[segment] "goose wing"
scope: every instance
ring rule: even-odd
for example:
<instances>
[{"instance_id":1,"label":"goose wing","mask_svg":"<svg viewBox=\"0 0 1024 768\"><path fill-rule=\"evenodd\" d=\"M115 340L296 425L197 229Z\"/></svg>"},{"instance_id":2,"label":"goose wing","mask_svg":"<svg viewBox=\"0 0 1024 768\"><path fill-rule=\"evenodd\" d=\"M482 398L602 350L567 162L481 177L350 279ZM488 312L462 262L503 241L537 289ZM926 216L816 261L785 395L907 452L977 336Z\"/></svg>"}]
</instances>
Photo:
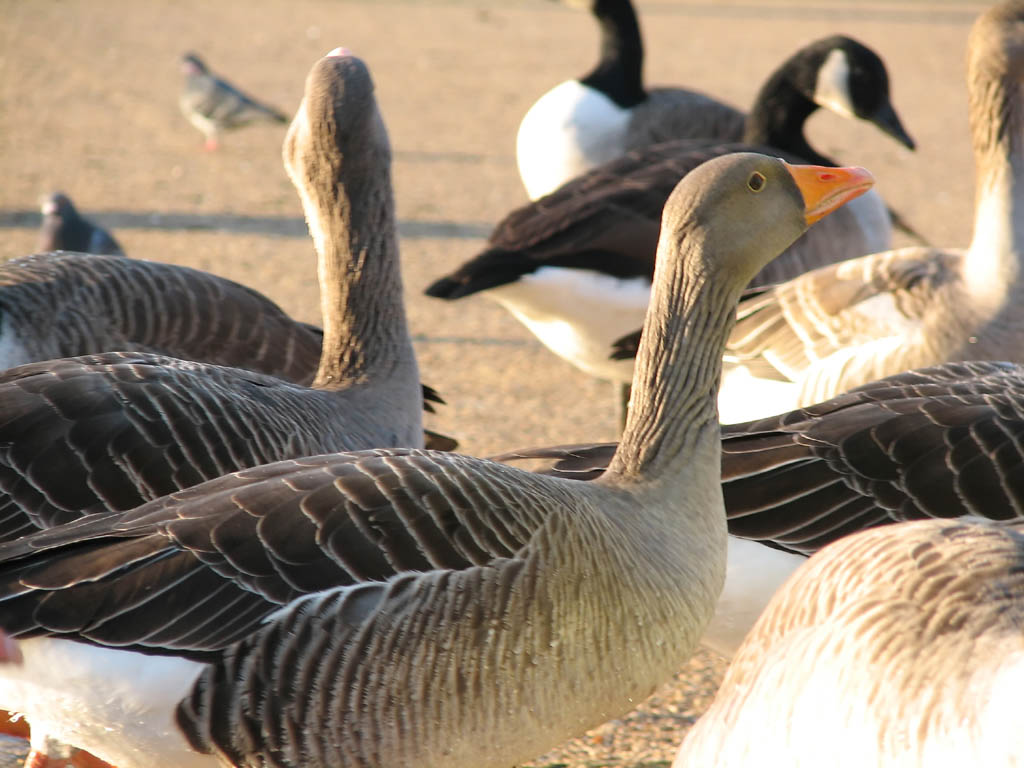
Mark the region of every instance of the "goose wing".
<instances>
[{"instance_id":1,"label":"goose wing","mask_svg":"<svg viewBox=\"0 0 1024 768\"><path fill-rule=\"evenodd\" d=\"M712 97L700 92L677 88L655 88L648 90L646 99L634 107L626 139L627 150L678 139L712 139L723 142L738 142L742 140L747 116L743 112Z\"/></svg>"},{"instance_id":2,"label":"goose wing","mask_svg":"<svg viewBox=\"0 0 1024 768\"><path fill-rule=\"evenodd\" d=\"M57 635L94 643L205 659L252 633L276 610L294 600L322 590L370 582L379 583L406 572L457 571L517 556L553 506L540 478L496 464L457 455L416 450L384 449L283 461L230 474L124 512L92 516L0 546L0 626L20 636Z\"/></svg>"},{"instance_id":3,"label":"goose wing","mask_svg":"<svg viewBox=\"0 0 1024 768\"><path fill-rule=\"evenodd\" d=\"M140 353L107 353L18 366L0 374L0 538L9 539L36 527L48 527L88 513L131 508L149 500L241 468L289 457L321 453L360 438L360 420L339 414L337 398L261 374ZM315 429L302 428L307 421L316 425Z\"/></svg>"},{"instance_id":4,"label":"goose wing","mask_svg":"<svg viewBox=\"0 0 1024 768\"><path fill-rule=\"evenodd\" d=\"M911 371L876 381L820 404L749 423L722 426L722 463L723 489L730 534L807 554L857 530L906 520L972 516L1024 522L1024 371L1015 364L994 362L964 362ZM493 459L566 479L589 480L601 474L615 453L615 443L518 450L497 456Z\"/></svg>"},{"instance_id":5,"label":"goose wing","mask_svg":"<svg viewBox=\"0 0 1024 768\"><path fill-rule=\"evenodd\" d=\"M704 161L728 152L749 150L744 145L685 140L665 143L632 151L569 182L552 193L512 212L494 229L487 249L427 288L427 295L453 299L505 284L546 266L597 270L618 277L652 277L662 212L667 198L682 177Z\"/></svg>"},{"instance_id":6,"label":"goose wing","mask_svg":"<svg viewBox=\"0 0 1024 768\"><path fill-rule=\"evenodd\" d=\"M808 554L856 530L905 520L972 515L995 520L1024 520L1024 371L1017 365L971 361L908 372L876 382L815 406L743 425L723 426L723 488L732 533L748 538L765 539Z\"/></svg>"},{"instance_id":7,"label":"goose wing","mask_svg":"<svg viewBox=\"0 0 1024 768\"><path fill-rule=\"evenodd\" d=\"M35 361L118 350L148 351L185 359L251 369L306 384L311 382L319 364L322 334L318 328L294 321L269 298L243 285L196 269L155 262L67 252L37 254L7 262L0 267L0 301L6 325L24 334L23 345ZM8 365L30 361L21 359Z\"/></svg>"},{"instance_id":8,"label":"goose wing","mask_svg":"<svg viewBox=\"0 0 1024 768\"><path fill-rule=\"evenodd\" d=\"M795 381L806 380L805 389L816 390L810 379L827 379L831 394L879 376L863 375L867 366L880 366L879 358L910 354L914 345L921 344L929 310L934 311L939 292L959 279L960 254L915 247L859 258L824 267L750 296L741 302L737 314L737 322L727 345L726 360L746 364L756 376ZM912 366L895 366L896 370Z\"/></svg>"}]
</instances>

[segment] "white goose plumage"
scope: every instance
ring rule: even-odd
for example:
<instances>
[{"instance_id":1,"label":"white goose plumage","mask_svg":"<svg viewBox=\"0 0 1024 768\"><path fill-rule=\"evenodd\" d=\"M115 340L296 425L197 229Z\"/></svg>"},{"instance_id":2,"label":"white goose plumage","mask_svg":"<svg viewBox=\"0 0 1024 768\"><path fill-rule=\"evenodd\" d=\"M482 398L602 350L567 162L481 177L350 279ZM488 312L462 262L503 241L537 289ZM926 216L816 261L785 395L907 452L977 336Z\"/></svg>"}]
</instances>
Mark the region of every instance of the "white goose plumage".
<instances>
[{"instance_id":1,"label":"white goose plumage","mask_svg":"<svg viewBox=\"0 0 1024 768\"><path fill-rule=\"evenodd\" d=\"M812 557L778 592L736 655L712 705L683 741L673 768L713 765L722 768L763 765L768 755L773 764L804 768L826 764L840 768L935 768L939 766L1020 766L1024 757L1024 725L1018 704L1024 677L1024 527L942 520L911 522L868 531L841 540Z\"/></svg>"},{"instance_id":2,"label":"white goose plumage","mask_svg":"<svg viewBox=\"0 0 1024 768\"><path fill-rule=\"evenodd\" d=\"M1024 2L1002 2L980 15L969 38L967 83L976 174L976 202L973 239L967 251L912 248L880 253L818 269L741 302L737 325L727 347L727 359L744 364L755 377L790 382L786 396L771 405L777 411L820 401L847 389L897 372L953 360L1024 360L1024 277L1020 265L1024 247L1024 94L1018 74L1024 63ZM749 399L760 380L755 378L750 387L737 389L737 399Z\"/></svg>"},{"instance_id":3,"label":"white goose plumage","mask_svg":"<svg viewBox=\"0 0 1024 768\"><path fill-rule=\"evenodd\" d=\"M524 116L517 133L516 156L520 175L531 201L547 195L569 180L635 149L668 140L713 138L725 141L740 141L745 125L742 111L697 91L665 87L648 90L643 85L643 43L637 16L630 0L590 0L589 7L601 30L600 57L593 70L582 77L563 82L540 97Z\"/></svg>"},{"instance_id":4,"label":"white goose plumage","mask_svg":"<svg viewBox=\"0 0 1024 768\"><path fill-rule=\"evenodd\" d=\"M719 478L719 442L715 398L724 341L742 285L816 219L871 185L863 170L790 167L777 159L747 154L716 159L684 179L667 204L646 340L638 357L637 401L610 469L595 483L581 484L455 454L394 449L296 459L241 471L149 503L134 511L93 516L0 547L0 627L21 639L22 666L0 665L0 702L122 768L233 765L487 768L512 765L629 708L678 669L698 639L722 582L726 533ZM56 658L67 659L73 681L55 702L45 685ZM351 70L321 62L314 72Z\"/></svg>"}]
</instances>

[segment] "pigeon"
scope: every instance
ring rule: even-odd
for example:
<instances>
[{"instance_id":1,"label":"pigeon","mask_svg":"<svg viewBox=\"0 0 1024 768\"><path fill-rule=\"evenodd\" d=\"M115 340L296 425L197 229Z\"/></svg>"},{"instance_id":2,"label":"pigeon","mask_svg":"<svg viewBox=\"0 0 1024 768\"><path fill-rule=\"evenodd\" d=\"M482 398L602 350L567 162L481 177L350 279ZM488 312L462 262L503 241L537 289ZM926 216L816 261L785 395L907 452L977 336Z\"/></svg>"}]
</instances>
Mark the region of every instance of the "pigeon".
<instances>
[{"instance_id":1,"label":"pigeon","mask_svg":"<svg viewBox=\"0 0 1024 768\"><path fill-rule=\"evenodd\" d=\"M107 255L124 255L123 249L110 233L80 215L68 196L61 192L55 192L43 197L41 201L42 224L40 232L39 251L53 251L60 250Z\"/></svg>"},{"instance_id":2,"label":"pigeon","mask_svg":"<svg viewBox=\"0 0 1024 768\"><path fill-rule=\"evenodd\" d=\"M182 70L185 75L185 85L179 101L182 111L192 124L206 136L206 150L217 149L219 136L222 131L237 128L256 120L269 120L284 124L290 119L277 109L260 103L209 71L204 62L195 53L188 53L182 57Z\"/></svg>"}]
</instances>

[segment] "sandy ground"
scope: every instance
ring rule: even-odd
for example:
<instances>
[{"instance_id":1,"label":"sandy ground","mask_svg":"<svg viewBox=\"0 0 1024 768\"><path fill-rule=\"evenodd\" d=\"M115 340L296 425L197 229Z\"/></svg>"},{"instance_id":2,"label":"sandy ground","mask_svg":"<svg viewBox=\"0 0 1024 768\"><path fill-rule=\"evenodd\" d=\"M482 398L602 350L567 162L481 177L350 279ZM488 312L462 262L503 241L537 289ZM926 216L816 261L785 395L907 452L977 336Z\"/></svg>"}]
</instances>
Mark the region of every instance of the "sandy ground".
<instances>
[{"instance_id":1,"label":"sandy ground","mask_svg":"<svg viewBox=\"0 0 1024 768\"><path fill-rule=\"evenodd\" d=\"M504 311L481 296L448 305L422 296L424 286L478 251L493 224L525 199L514 165L514 139L519 119L548 87L588 69L596 54L597 29L588 15L545 0L428 2L220 0L216 3L119 0L0 0L0 254L4 259L32 252L36 242L36 197L50 189L65 189L86 213L112 228L131 256L195 266L241 281L268 294L298 319L317 322L318 302L312 253L296 195L280 162L281 127L260 126L227 136L219 153L201 152L201 138L177 112L178 58L186 49L203 53L211 67L285 111L296 108L310 63L338 44L349 47L369 62L392 140L406 295L423 378L449 400L430 425L459 439L465 452L482 455L521 446L613 439L609 385L589 378L550 354ZM877 49L889 65L894 103L920 149L911 154L872 128L819 112L810 122L811 141L828 155L871 168L886 199L936 244L965 245L971 236L972 176L962 64L967 30L982 3L927 2L639 0L650 84L684 84L748 106L765 75L801 44L842 31ZM681 734L707 704L723 664L702 654L641 713L598 729L540 764L636 765L670 759Z\"/></svg>"}]
</instances>

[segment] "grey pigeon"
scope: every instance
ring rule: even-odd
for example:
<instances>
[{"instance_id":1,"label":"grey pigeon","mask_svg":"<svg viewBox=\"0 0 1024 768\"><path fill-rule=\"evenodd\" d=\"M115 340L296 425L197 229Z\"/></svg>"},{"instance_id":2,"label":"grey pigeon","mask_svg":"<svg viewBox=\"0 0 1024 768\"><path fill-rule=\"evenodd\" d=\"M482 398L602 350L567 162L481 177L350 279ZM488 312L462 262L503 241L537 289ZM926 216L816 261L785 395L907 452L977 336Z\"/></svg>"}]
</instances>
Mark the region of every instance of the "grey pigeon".
<instances>
[{"instance_id":1,"label":"grey pigeon","mask_svg":"<svg viewBox=\"0 0 1024 768\"><path fill-rule=\"evenodd\" d=\"M39 251L49 251L62 250L105 255L124 255L123 249L110 233L80 215L68 196L60 192L55 192L41 198L42 223L40 232Z\"/></svg>"},{"instance_id":2,"label":"grey pigeon","mask_svg":"<svg viewBox=\"0 0 1024 768\"><path fill-rule=\"evenodd\" d=\"M289 118L277 109L260 103L209 71L204 62L195 53L188 53L182 57L182 69L186 79L179 101L182 111L192 124L206 136L206 150L217 149L219 136L222 131L238 128L255 120L269 120L280 123L287 123Z\"/></svg>"}]
</instances>

